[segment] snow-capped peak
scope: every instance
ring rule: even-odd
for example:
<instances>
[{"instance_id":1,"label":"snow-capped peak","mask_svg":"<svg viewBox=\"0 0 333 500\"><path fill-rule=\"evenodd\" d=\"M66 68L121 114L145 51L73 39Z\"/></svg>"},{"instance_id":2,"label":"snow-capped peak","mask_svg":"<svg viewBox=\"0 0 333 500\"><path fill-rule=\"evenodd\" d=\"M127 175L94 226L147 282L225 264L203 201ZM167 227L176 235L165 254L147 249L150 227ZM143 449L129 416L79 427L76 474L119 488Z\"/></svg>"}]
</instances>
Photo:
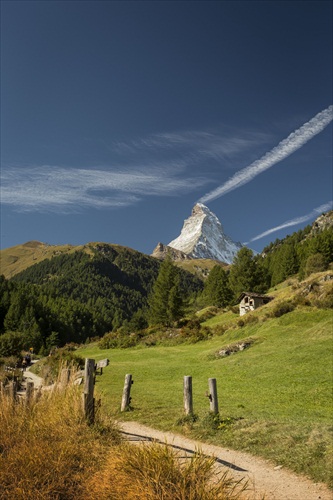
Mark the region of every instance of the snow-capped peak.
<instances>
[{"instance_id":1,"label":"snow-capped peak","mask_svg":"<svg viewBox=\"0 0 333 500\"><path fill-rule=\"evenodd\" d=\"M177 238L170 242L168 246L181 251L194 258L207 258L217 260L231 264L235 256L242 246L240 243L236 243L224 233L223 228L217 216L201 203L198 203L193 207L191 216L185 220L181 233Z\"/></svg>"}]
</instances>

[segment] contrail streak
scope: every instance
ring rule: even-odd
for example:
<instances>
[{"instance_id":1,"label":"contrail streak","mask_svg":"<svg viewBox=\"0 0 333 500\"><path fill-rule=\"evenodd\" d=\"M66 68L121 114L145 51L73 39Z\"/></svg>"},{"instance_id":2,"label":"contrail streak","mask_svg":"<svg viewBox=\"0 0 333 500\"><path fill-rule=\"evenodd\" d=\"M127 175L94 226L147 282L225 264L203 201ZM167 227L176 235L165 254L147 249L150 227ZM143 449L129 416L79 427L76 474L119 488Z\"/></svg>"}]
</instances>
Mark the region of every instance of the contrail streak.
<instances>
[{"instance_id":1,"label":"contrail streak","mask_svg":"<svg viewBox=\"0 0 333 500\"><path fill-rule=\"evenodd\" d=\"M301 127L290 134L287 138L283 140L275 147L261 158L238 172L222 185L208 193L199 199L199 202L204 203L211 201L249 182L258 175L284 159L293 153L304 145L316 135L320 133L333 119L333 107L331 104L328 108L322 111Z\"/></svg>"},{"instance_id":2,"label":"contrail streak","mask_svg":"<svg viewBox=\"0 0 333 500\"><path fill-rule=\"evenodd\" d=\"M329 202L318 207L313 210L309 214L287 221L280 225L272 228L256 236L249 240L249 242L243 244L245 245L252 242L260 239L270 234L285 228L297 225L308 221L316 217L322 213L332 209L333 201Z\"/></svg>"}]
</instances>

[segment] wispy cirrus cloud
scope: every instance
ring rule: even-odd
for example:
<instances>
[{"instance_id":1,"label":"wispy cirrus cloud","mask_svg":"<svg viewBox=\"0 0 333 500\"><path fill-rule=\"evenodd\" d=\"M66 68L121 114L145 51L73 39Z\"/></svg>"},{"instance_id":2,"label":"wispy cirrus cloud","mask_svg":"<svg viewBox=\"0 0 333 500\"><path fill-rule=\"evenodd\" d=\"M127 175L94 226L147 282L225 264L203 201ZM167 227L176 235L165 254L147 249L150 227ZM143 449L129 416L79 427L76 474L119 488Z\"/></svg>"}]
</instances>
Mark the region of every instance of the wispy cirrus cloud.
<instances>
[{"instance_id":1,"label":"wispy cirrus cloud","mask_svg":"<svg viewBox=\"0 0 333 500\"><path fill-rule=\"evenodd\" d=\"M320 112L313 118L298 129L291 133L287 138L283 140L275 147L258 160L252 163L248 166L238 172L222 185L215 189L209 192L199 199L199 202L204 203L208 202L220 197L229 192L240 187L253 180L256 176L265 171L286 158L304 145L316 135L320 133L333 119L333 107L331 104L328 108Z\"/></svg>"},{"instance_id":2,"label":"wispy cirrus cloud","mask_svg":"<svg viewBox=\"0 0 333 500\"><path fill-rule=\"evenodd\" d=\"M267 230L252 238L248 242L244 243L245 245L252 242L260 239L273 233L283 229L307 222L317 217L322 213L332 209L333 205L333 201L329 202L321 205L313 210L309 213L303 216L297 217L285 222L280 225Z\"/></svg>"},{"instance_id":3,"label":"wispy cirrus cloud","mask_svg":"<svg viewBox=\"0 0 333 500\"><path fill-rule=\"evenodd\" d=\"M163 164L149 168L144 166L125 170L93 169L80 169L46 166L27 168L12 167L2 169L1 202L22 211L53 211L66 213L86 208L102 208L123 207L136 203L146 196L180 196L205 185L210 181L203 177L193 177L184 175L184 165L181 161L178 165L174 164L174 169L171 173Z\"/></svg>"},{"instance_id":4,"label":"wispy cirrus cloud","mask_svg":"<svg viewBox=\"0 0 333 500\"><path fill-rule=\"evenodd\" d=\"M59 213L76 212L88 207L101 208L123 207L136 203L148 196L178 196L190 193L213 182L212 171L222 158L225 164L242 154L247 154L251 150L267 142L268 134L249 132L233 133L220 127L220 130L200 131L187 131L153 134L133 140L108 143L101 141L111 154L110 164L104 167L78 168L45 165L37 166L2 166L1 202L20 211L55 211ZM205 165L205 175L201 174Z\"/></svg>"},{"instance_id":5,"label":"wispy cirrus cloud","mask_svg":"<svg viewBox=\"0 0 333 500\"><path fill-rule=\"evenodd\" d=\"M152 134L145 137L123 142L120 141L111 143L110 149L122 156L141 155L147 158L153 158L165 155L180 158L186 158L193 163L199 163L202 167L202 162L211 159L227 162L235 158L244 153L248 154L251 149L266 143L271 136L267 133L243 131L237 133L222 127L213 130L202 130L204 131L192 130Z\"/></svg>"}]
</instances>

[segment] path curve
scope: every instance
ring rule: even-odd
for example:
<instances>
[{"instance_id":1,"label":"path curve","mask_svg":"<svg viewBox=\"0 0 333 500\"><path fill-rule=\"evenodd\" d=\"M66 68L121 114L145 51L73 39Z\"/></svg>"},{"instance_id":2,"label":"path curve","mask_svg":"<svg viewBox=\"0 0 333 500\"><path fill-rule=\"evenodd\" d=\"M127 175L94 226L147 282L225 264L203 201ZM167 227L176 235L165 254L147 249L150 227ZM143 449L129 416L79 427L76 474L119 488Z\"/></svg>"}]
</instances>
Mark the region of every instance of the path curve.
<instances>
[{"instance_id":1,"label":"path curve","mask_svg":"<svg viewBox=\"0 0 333 500\"><path fill-rule=\"evenodd\" d=\"M30 369L34 363L38 362L34 360L33 360L31 365L23 372L23 377L24 381L32 381L34 384L34 386L36 389L42 387L43 385L43 380L42 378L31 371L30 370Z\"/></svg>"},{"instance_id":2,"label":"path curve","mask_svg":"<svg viewBox=\"0 0 333 500\"><path fill-rule=\"evenodd\" d=\"M160 431L135 422L117 422L124 435L131 440L154 440L171 445L176 448L189 452L199 450L206 455L213 456L217 459L217 464L225 470L229 470L235 478L239 479L243 478L248 479L255 499L262 499L265 493L265 500L333 500L333 492L323 483L314 483L305 477L297 475L280 467L275 467L272 463L246 453L199 442L174 433Z\"/></svg>"},{"instance_id":3,"label":"path curve","mask_svg":"<svg viewBox=\"0 0 333 500\"><path fill-rule=\"evenodd\" d=\"M169 444L176 448L188 452L194 452L199 450L206 455L215 457L218 465L225 470L229 470L235 478L240 479L244 478L249 480L250 488L254 496L254 500L261 500L265 494L265 500L333 500L333 493L324 483L315 483L303 476L300 476L258 457L253 456L247 453L217 446L190 439L178 434L157 430L136 422L118 422L118 425L125 438L138 441L151 440ZM26 379L32 379L36 388L42 387L43 379L28 370L23 374Z\"/></svg>"}]
</instances>

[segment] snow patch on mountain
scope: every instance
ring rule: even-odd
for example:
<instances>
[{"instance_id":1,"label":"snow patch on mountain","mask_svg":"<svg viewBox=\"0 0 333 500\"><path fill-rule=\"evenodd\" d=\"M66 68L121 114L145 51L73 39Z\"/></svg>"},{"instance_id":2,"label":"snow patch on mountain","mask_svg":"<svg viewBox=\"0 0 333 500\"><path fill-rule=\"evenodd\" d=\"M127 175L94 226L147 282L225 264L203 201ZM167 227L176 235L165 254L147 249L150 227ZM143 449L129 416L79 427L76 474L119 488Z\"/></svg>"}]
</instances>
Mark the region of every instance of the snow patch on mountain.
<instances>
[{"instance_id":1,"label":"snow patch on mountain","mask_svg":"<svg viewBox=\"0 0 333 500\"><path fill-rule=\"evenodd\" d=\"M216 215L212 212L203 204L197 203L193 208L191 216L185 220L181 233L178 237L169 243L168 246L181 251L193 258L205 258L217 260L231 264L235 256L243 244L234 242L231 238L226 235L220 222Z\"/></svg>"}]
</instances>

